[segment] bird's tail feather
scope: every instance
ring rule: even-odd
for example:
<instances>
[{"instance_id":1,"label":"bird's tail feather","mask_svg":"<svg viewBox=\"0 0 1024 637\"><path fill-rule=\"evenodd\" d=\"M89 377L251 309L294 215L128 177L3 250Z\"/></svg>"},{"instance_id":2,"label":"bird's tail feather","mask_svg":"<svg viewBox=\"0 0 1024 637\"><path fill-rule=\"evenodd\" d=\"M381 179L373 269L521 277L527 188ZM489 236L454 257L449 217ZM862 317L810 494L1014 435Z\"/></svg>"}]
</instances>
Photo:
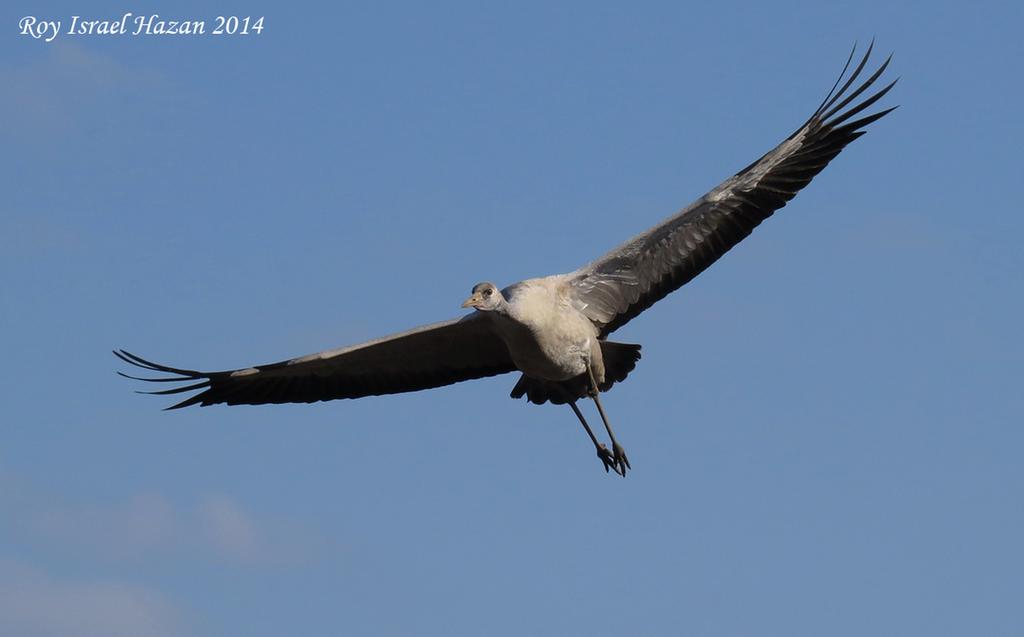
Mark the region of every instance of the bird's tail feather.
<instances>
[{"instance_id":1,"label":"bird's tail feather","mask_svg":"<svg viewBox=\"0 0 1024 637\"><path fill-rule=\"evenodd\" d=\"M566 381L546 381L532 378L523 374L509 395L516 400L525 396L533 404L542 404L549 401L555 404L564 404L584 397L588 394L589 382L585 374ZM628 344L606 341L600 341L605 371L605 378L599 389L603 392L607 391L617 382L623 381L634 368L641 356L641 346L636 344Z\"/></svg>"}]
</instances>

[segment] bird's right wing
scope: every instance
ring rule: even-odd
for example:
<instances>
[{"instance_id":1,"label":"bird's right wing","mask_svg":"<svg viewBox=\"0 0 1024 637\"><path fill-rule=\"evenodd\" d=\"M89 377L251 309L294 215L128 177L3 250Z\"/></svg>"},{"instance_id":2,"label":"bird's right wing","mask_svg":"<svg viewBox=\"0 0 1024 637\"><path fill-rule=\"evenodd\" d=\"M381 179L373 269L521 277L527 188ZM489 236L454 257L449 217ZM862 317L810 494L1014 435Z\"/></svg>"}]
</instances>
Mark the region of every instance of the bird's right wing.
<instances>
[{"instance_id":1,"label":"bird's right wing","mask_svg":"<svg viewBox=\"0 0 1024 637\"><path fill-rule=\"evenodd\" d=\"M836 91L852 59L852 52L843 73L823 103L802 126L781 144L680 212L578 271L566 275L567 288L576 306L598 326L603 337L620 327L659 300L695 277L748 235L756 226L783 206L853 140L864 134L863 128L890 112L892 108L848 122L889 92L895 81L857 103L852 103L881 76L889 60L858 87L847 94L866 64L871 53L870 46L865 56L842 87Z\"/></svg>"},{"instance_id":2,"label":"bird's right wing","mask_svg":"<svg viewBox=\"0 0 1024 637\"><path fill-rule=\"evenodd\" d=\"M357 345L331 350L276 363L229 371L205 372L176 368L151 362L123 350L113 352L124 361L145 370L174 375L160 378L141 378L117 372L124 376L143 381L190 383L166 390L145 393L165 395L202 390L167 409L174 409L196 404L204 406L221 403L228 404L304 403L415 391L509 372L515 369L504 342L491 330L490 322L477 311L462 318L424 326Z\"/></svg>"}]
</instances>

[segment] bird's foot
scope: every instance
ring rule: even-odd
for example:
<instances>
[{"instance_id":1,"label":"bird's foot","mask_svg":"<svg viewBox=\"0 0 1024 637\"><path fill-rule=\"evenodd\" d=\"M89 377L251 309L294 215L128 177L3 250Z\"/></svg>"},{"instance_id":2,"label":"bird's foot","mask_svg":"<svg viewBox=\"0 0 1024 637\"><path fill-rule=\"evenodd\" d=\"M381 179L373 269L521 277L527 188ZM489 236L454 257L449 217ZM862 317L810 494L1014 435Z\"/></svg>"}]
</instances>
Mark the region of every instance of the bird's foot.
<instances>
[{"instance_id":1,"label":"bird's foot","mask_svg":"<svg viewBox=\"0 0 1024 637\"><path fill-rule=\"evenodd\" d=\"M618 462L613 456L612 452L603 444L599 444L597 448L597 455L602 462L607 473L611 470L615 471L618 475L624 475L620 470Z\"/></svg>"},{"instance_id":2,"label":"bird's foot","mask_svg":"<svg viewBox=\"0 0 1024 637\"><path fill-rule=\"evenodd\" d=\"M613 468L620 476L625 477L627 470L631 469L631 466L625 452L623 447L616 442L614 442L612 452Z\"/></svg>"}]
</instances>

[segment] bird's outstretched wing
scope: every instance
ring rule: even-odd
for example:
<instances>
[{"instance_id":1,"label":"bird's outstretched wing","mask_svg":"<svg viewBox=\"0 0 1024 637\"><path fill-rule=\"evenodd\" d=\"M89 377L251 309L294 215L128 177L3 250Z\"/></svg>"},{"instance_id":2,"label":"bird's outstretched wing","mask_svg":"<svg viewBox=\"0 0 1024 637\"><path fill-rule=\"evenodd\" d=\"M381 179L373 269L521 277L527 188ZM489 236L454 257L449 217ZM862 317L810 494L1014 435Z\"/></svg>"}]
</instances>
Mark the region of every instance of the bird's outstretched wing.
<instances>
[{"instance_id":1,"label":"bird's outstretched wing","mask_svg":"<svg viewBox=\"0 0 1024 637\"><path fill-rule=\"evenodd\" d=\"M153 382L176 382L188 384L170 389L143 393L164 395L195 391L200 392L168 408L173 409L194 405L228 404L307 403L343 398L351 398L416 391L509 372L515 369L506 347L501 339L492 332L488 321L475 313L462 318L420 327L357 345L323 352L277 363L230 371L206 372L175 368L151 362L123 350L113 352L124 361L150 371L174 375L160 378L141 378L120 373L129 378Z\"/></svg>"},{"instance_id":2,"label":"bird's outstretched wing","mask_svg":"<svg viewBox=\"0 0 1024 637\"><path fill-rule=\"evenodd\" d=\"M781 144L680 212L565 278L574 302L600 329L603 337L620 327L662 298L691 280L744 238L765 219L784 206L848 144L865 133L863 128L887 114L896 107L849 121L876 102L893 87L895 80L859 102L853 102L877 81L888 65L889 59L855 89L851 89L867 63L872 51L871 46L849 77L837 91L853 59L852 51L836 84L820 106L802 126Z\"/></svg>"}]
</instances>

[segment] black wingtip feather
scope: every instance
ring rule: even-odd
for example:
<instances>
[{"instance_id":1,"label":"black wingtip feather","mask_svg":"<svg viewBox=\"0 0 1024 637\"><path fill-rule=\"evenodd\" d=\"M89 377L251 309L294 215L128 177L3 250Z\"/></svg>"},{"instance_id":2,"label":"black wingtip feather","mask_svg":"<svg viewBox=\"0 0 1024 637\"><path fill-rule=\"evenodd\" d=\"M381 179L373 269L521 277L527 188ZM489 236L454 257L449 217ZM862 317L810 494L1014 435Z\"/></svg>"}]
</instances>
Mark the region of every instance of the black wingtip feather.
<instances>
[{"instance_id":1,"label":"black wingtip feather","mask_svg":"<svg viewBox=\"0 0 1024 637\"><path fill-rule=\"evenodd\" d=\"M821 112L832 97L841 81L845 75L854 56L857 48L857 43L855 42L841 72L828 93L819 105L814 112L816 114Z\"/></svg>"},{"instance_id":2,"label":"black wingtip feather","mask_svg":"<svg viewBox=\"0 0 1024 637\"><path fill-rule=\"evenodd\" d=\"M179 409L201 403L206 392L202 393L186 399L178 403L163 409L162 411L170 411ZM210 403L203 403L203 406L205 406Z\"/></svg>"},{"instance_id":3,"label":"black wingtip feather","mask_svg":"<svg viewBox=\"0 0 1024 637\"><path fill-rule=\"evenodd\" d=\"M182 408L202 401L210 392L214 377L218 375L191 370L172 367L153 362L120 348L111 352L120 360L131 365L148 371L173 375L166 377L150 378L132 375L116 370L117 375L134 380L152 383L186 383L197 380L201 382L179 386L164 390L148 391L138 390L134 393L150 395L172 395L192 391L206 389L197 395L164 409L169 410Z\"/></svg>"},{"instance_id":4,"label":"black wingtip feather","mask_svg":"<svg viewBox=\"0 0 1024 637\"><path fill-rule=\"evenodd\" d=\"M896 83L895 80L881 89L873 95L867 98L862 102L847 111L828 121L828 126L836 127L848 119L856 115L870 107L888 93Z\"/></svg>"},{"instance_id":5,"label":"black wingtip feather","mask_svg":"<svg viewBox=\"0 0 1024 637\"><path fill-rule=\"evenodd\" d=\"M897 105L854 121L836 129L836 132L844 133L845 132L852 132L865 127L878 120L898 108L898 105Z\"/></svg>"},{"instance_id":6,"label":"black wingtip feather","mask_svg":"<svg viewBox=\"0 0 1024 637\"><path fill-rule=\"evenodd\" d=\"M824 111L832 109L834 104L839 100L856 80L865 67L872 52L874 43L872 42L869 46L863 57L845 83L825 104L815 114L819 115Z\"/></svg>"},{"instance_id":7,"label":"black wingtip feather","mask_svg":"<svg viewBox=\"0 0 1024 637\"><path fill-rule=\"evenodd\" d=\"M147 382L181 382L191 380L194 378L184 376L160 378L148 378L135 376L118 371L114 372L125 378Z\"/></svg>"},{"instance_id":8,"label":"black wingtip feather","mask_svg":"<svg viewBox=\"0 0 1024 637\"><path fill-rule=\"evenodd\" d=\"M868 88L880 77L887 67L891 60L892 56L891 54L880 67L866 80L856 89L844 99L836 105L831 107L828 111L820 116L821 120L826 121L834 115L839 112ZM843 91L838 94L835 99L840 98L848 87L844 87Z\"/></svg>"},{"instance_id":9,"label":"black wingtip feather","mask_svg":"<svg viewBox=\"0 0 1024 637\"><path fill-rule=\"evenodd\" d=\"M114 351L114 354L124 361L135 366L155 371L177 374L191 378L196 378L204 376L204 374L195 370L182 369L168 366L149 361L122 349Z\"/></svg>"},{"instance_id":10,"label":"black wingtip feather","mask_svg":"<svg viewBox=\"0 0 1024 637\"><path fill-rule=\"evenodd\" d=\"M210 386L210 381L206 380L198 383L164 390L146 391L140 391L140 393L151 395L170 395L206 388Z\"/></svg>"}]
</instances>

